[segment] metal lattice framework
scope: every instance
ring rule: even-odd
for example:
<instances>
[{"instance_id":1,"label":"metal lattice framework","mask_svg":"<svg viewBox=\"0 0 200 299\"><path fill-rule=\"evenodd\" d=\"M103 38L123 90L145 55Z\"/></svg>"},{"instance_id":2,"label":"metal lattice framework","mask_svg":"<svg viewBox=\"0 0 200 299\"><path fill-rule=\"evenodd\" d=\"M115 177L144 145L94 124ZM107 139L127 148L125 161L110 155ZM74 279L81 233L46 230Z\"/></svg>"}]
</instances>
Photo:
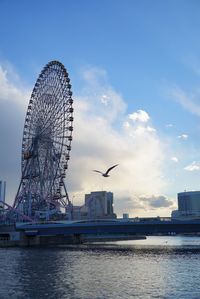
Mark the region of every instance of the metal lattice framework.
<instances>
[{"instance_id":1,"label":"metal lattice framework","mask_svg":"<svg viewBox=\"0 0 200 299\"><path fill-rule=\"evenodd\" d=\"M22 145L21 170L22 174L20 183L13 207L29 217L34 218L42 217L46 219L50 219L52 215L58 215L62 207L66 209L70 210L71 204L69 200L64 180L70 156L73 126L73 101L70 80L67 72L64 66L58 61L50 61L44 68L39 76L32 93L27 110L24 127Z\"/></svg>"}]
</instances>

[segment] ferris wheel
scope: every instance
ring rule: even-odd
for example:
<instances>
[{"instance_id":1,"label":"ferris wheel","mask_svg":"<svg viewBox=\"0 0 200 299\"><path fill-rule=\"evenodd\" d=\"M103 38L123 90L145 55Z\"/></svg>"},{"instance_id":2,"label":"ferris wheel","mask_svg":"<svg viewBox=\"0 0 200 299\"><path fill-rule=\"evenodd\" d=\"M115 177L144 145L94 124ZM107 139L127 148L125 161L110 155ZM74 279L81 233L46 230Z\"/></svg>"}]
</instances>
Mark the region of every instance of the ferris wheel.
<instances>
[{"instance_id":1,"label":"ferris wheel","mask_svg":"<svg viewBox=\"0 0 200 299\"><path fill-rule=\"evenodd\" d=\"M44 67L37 80L29 102L25 120L22 143L21 170L22 176L15 200L13 208L20 210L23 214L33 218L37 218L45 215L46 219L52 218L51 216L59 213L64 208L70 210L71 204L67 192L66 186L64 182L70 156L73 127L73 101L70 80L64 65L57 61L51 61Z\"/></svg>"}]
</instances>

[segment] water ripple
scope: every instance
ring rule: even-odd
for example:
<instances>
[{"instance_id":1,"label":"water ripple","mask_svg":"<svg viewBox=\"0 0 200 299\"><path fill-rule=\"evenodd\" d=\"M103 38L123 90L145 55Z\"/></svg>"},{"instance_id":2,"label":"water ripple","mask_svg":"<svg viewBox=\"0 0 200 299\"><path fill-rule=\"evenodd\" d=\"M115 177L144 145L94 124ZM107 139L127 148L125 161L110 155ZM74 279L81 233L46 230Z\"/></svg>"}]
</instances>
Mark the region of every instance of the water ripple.
<instances>
[{"instance_id":1,"label":"water ripple","mask_svg":"<svg viewBox=\"0 0 200 299\"><path fill-rule=\"evenodd\" d=\"M39 298L58 299L110 299L114 298L127 299L138 298L136 299L161 298L165 299L172 298L196 299L200 298L199 268L200 268L200 238L182 238L152 237L145 241L135 242L121 242L117 244L91 245L64 247L66 246L43 248L18 248L0 249L0 299L35 299Z\"/></svg>"}]
</instances>

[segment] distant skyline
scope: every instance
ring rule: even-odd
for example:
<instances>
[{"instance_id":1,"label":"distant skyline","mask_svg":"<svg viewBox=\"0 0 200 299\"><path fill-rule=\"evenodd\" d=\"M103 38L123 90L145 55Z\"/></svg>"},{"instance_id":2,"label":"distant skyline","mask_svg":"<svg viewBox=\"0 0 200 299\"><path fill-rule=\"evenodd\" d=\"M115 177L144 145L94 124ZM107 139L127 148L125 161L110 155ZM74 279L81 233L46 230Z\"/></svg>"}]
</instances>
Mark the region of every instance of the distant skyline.
<instances>
[{"instance_id":1,"label":"distant skyline","mask_svg":"<svg viewBox=\"0 0 200 299\"><path fill-rule=\"evenodd\" d=\"M84 194L96 190L114 191L115 210L119 216L124 212L129 212L131 216L168 216L177 204L176 193L185 190L200 190L200 6L200 2L196 0L141 1L131 0L76 0L42 1L36 0L24 1L0 0L0 156L0 180L7 180L7 202L13 202L20 178L21 142L25 115L31 92L42 68L51 60L60 60L68 70L71 79L75 110L74 115L74 135L71 158L67 178L67 184L70 195L76 205L83 202ZM106 169L113 164L119 164L109 178L103 178L91 171L95 169Z\"/></svg>"}]
</instances>

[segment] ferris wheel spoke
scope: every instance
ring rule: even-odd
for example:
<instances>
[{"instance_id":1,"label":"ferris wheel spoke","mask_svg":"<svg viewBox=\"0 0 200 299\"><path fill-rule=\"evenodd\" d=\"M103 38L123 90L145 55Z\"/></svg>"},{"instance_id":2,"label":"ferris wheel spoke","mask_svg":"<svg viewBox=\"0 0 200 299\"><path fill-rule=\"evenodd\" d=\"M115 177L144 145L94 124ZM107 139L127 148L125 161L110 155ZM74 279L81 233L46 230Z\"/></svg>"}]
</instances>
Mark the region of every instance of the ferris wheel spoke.
<instances>
[{"instance_id":1,"label":"ferris wheel spoke","mask_svg":"<svg viewBox=\"0 0 200 299\"><path fill-rule=\"evenodd\" d=\"M49 93L49 90L43 90L41 87L40 90L38 92L38 97L40 100L40 104L41 104L43 109L46 107L44 107L47 103L47 101L41 101L42 98L46 97L46 98L50 96L52 98L55 100L56 96L57 98L56 93L56 88L51 94L47 94Z\"/></svg>"},{"instance_id":2,"label":"ferris wheel spoke","mask_svg":"<svg viewBox=\"0 0 200 299\"><path fill-rule=\"evenodd\" d=\"M60 118L58 122L56 122L56 125L59 126L64 123L69 123L73 121L73 117L72 114L68 114L70 115L65 115L65 118L60 120Z\"/></svg>"},{"instance_id":3,"label":"ferris wheel spoke","mask_svg":"<svg viewBox=\"0 0 200 299\"><path fill-rule=\"evenodd\" d=\"M49 116L48 120L47 117L45 120L47 124L51 119L51 118L56 116L58 113L61 114L60 105L59 101L56 101L56 103L53 107L53 104L49 112Z\"/></svg>"},{"instance_id":4,"label":"ferris wheel spoke","mask_svg":"<svg viewBox=\"0 0 200 299\"><path fill-rule=\"evenodd\" d=\"M58 129L56 128L60 128L61 125L65 125L63 126L67 128L71 125L69 124L72 124L73 120L72 111L71 113L66 115L65 113L64 119L57 118L55 122L55 128L54 132L55 131Z\"/></svg>"},{"instance_id":5,"label":"ferris wheel spoke","mask_svg":"<svg viewBox=\"0 0 200 299\"><path fill-rule=\"evenodd\" d=\"M46 123L44 126L43 130L45 131L47 129L51 126L52 126L52 121L53 119L55 123L55 117L57 113L57 107L54 106L54 113L50 113L53 111L53 107L51 111L49 111L49 115L48 118L45 119L45 123ZM58 111L60 112L59 109Z\"/></svg>"}]
</instances>

